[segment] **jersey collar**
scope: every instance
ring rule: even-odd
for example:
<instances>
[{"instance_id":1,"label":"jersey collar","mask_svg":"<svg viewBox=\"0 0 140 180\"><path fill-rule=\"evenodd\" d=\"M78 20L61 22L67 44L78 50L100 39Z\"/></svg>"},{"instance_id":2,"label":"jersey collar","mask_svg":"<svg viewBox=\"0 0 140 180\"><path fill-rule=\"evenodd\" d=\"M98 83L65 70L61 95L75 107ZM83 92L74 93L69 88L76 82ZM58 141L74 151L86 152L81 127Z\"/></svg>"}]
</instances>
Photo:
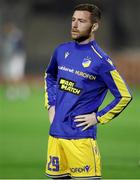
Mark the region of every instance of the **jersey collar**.
<instances>
[{"instance_id":1,"label":"jersey collar","mask_svg":"<svg viewBox=\"0 0 140 180\"><path fill-rule=\"evenodd\" d=\"M88 42L90 43L84 44L79 44L79 43L75 41L75 47L79 49L88 49L88 48L92 46L90 45L95 45L96 43L96 41L94 40L92 41Z\"/></svg>"}]
</instances>

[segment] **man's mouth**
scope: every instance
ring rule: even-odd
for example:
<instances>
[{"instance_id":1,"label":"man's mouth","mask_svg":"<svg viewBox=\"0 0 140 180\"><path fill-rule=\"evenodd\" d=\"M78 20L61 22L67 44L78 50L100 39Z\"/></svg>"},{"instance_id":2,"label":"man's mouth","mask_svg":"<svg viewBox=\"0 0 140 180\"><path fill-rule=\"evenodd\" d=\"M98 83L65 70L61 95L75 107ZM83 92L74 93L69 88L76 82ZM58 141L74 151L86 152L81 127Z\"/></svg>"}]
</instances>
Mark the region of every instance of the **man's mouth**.
<instances>
[{"instance_id":1,"label":"man's mouth","mask_svg":"<svg viewBox=\"0 0 140 180\"><path fill-rule=\"evenodd\" d=\"M73 34L78 34L80 32L78 31L72 31Z\"/></svg>"},{"instance_id":2,"label":"man's mouth","mask_svg":"<svg viewBox=\"0 0 140 180\"><path fill-rule=\"evenodd\" d=\"M79 33L79 31L77 30L72 29L72 31L70 32L75 33Z\"/></svg>"}]
</instances>

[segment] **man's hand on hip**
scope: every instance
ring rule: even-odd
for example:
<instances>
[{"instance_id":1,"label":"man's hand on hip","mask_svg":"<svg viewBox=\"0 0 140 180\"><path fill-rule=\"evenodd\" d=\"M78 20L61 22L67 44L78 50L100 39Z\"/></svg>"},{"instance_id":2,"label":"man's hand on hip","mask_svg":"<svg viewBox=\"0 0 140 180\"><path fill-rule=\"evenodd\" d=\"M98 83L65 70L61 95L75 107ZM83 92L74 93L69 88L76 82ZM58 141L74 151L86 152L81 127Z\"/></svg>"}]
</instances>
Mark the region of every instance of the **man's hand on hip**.
<instances>
[{"instance_id":1,"label":"man's hand on hip","mask_svg":"<svg viewBox=\"0 0 140 180\"><path fill-rule=\"evenodd\" d=\"M86 126L81 130L83 131L92 126L98 123L96 117L96 113L93 113L89 114L76 116L74 122L79 122L79 124L77 124L77 127Z\"/></svg>"}]
</instances>

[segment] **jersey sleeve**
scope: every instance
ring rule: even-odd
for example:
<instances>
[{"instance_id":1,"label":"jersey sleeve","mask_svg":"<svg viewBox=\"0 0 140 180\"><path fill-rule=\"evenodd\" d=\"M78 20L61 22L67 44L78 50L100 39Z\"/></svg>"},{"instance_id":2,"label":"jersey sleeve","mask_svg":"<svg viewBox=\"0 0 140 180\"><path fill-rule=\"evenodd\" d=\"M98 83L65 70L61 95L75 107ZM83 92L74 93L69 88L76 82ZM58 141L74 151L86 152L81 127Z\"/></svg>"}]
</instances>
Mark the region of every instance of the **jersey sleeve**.
<instances>
[{"instance_id":1,"label":"jersey sleeve","mask_svg":"<svg viewBox=\"0 0 140 180\"><path fill-rule=\"evenodd\" d=\"M103 109L97 112L96 117L97 115L97 120L102 124L106 123L110 121L118 115L126 108L130 101L131 101L132 97L124 81L118 72L110 59L108 59L103 62L100 69L100 75L102 79L114 97L114 100Z\"/></svg>"},{"instance_id":2,"label":"jersey sleeve","mask_svg":"<svg viewBox=\"0 0 140 180\"><path fill-rule=\"evenodd\" d=\"M58 68L57 63L57 51L55 50L54 54L52 56L49 64L46 70L45 75L45 79L44 77L45 81L45 107L49 109L51 106L55 105L56 97L57 81L57 70L58 72L57 66Z\"/></svg>"}]
</instances>

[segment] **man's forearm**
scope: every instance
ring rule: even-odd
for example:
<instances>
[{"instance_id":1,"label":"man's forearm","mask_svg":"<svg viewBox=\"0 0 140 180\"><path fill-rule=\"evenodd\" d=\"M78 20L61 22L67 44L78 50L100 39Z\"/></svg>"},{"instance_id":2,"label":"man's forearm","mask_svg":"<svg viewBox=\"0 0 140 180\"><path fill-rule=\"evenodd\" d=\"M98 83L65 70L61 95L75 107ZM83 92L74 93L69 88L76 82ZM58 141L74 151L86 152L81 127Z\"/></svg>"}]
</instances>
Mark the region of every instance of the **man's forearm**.
<instances>
[{"instance_id":1,"label":"man's forearm","mask_svg":"<svg viewBox=\"0 0 140 180\"><path fill-rule=\"evenodd\" d=\"M51 106L48 111L49 119L51 125L52 123L54 118L55 112L55 106Z\"/></svg>"}]
</instances>

